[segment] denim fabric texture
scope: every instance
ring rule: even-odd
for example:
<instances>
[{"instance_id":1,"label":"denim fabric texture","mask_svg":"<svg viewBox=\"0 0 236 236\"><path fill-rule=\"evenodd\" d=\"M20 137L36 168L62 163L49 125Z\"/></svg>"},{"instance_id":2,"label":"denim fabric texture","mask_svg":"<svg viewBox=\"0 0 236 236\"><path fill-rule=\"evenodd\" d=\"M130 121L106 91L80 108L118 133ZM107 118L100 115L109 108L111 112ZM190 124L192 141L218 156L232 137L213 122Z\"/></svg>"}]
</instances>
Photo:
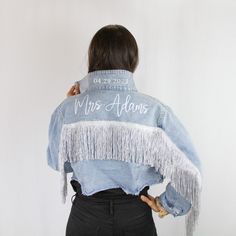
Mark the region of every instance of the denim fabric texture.
<instances>
[{"instance_id":1,"label":"denim fabric texture","mask_svg":"<svg viewBox=\"0 0 236 236\"><path fill-rule=\"evenodd\" d=\"M59 171L59 162L58 157L62 126L66 124L72 124L81 121L96 121L100 120L109 121L118 121L135 123L151 127L159 127L164 131L176 146L180 149L199 171L201 171L201 163L190 137L183 125L171 108L156 98L140 92L137 90L133 73L122 69L115 69L111 70L101 70L88 73L85 77L75 83L80 83L81 94L66 98L60 103L52 113L50 121L48 134L49 140L47 151L47 163L54 170ZM153 166L132 162L113 160L88 160L84 159L76 162L65 162L64 169L66 173L72 173L71 179L77 180L81 185L83 194L87 196L106 189L120 187L128 194L132 194L137 195L144 187L162 183L165 177L157 170ZM184 198L169 182L165 190L160 196L161 203L166 210L175 217L184 215L188 213L191 207L191 203Z\"/></svg>"}]
</instances>

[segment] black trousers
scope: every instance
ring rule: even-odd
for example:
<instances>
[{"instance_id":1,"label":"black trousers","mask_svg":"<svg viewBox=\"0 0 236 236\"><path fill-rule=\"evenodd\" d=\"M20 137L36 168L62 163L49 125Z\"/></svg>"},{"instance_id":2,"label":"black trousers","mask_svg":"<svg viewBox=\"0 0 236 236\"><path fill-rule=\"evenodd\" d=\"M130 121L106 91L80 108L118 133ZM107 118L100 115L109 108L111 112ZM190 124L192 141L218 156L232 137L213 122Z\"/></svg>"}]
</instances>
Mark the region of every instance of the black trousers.
<instances>
[{"instance_id":1,"label":"black trousers","mask_svg":"<svg viewBox=\"0 0 236 236\"><path fill-rule=\"evenodd\" d=\"M152 209L144 202L140 198L140 194L146 195L149 188L149 186L147 186L140 192L138 196L127 194L120 188L115 188L101 191L89 196L86 196L81 193L81 186L77 181L71 180L70 182L76 194L71 197L72 205L66 228L66 236L157 236L156 228L152 216ZM74 196L74 200L72 200Z\"/></svg>"}]
</instances>

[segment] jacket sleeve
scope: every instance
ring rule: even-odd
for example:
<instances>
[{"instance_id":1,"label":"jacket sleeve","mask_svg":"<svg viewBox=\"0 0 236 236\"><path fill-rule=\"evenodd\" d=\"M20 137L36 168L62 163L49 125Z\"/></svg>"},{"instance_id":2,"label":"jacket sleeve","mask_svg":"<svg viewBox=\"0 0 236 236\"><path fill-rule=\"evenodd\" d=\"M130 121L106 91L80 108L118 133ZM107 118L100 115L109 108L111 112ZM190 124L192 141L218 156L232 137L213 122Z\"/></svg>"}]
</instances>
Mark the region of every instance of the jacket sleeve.
<instances>
[{"instance_id":1,"label":"jacket sleeve","mask_svg":"<svg viewBox=\"0 0 236 236\"><path fill-rule=\"evenodd\" d=\"M164 106L163 118L160 126L181 151L185 153L185 154L196 167L201 171L201 164L197 154L190 137L187 131L177 117L173 112L170 107ZM166 191L162 193L159 197L160 202L165 209L171 214L175 217L187 214L191 207L191 203L189 202L175 190L171 183L168 183L166 187Z\"/></svg>"},{"instance_id":2,"label":"jacket sleeve","mask_svg":"<svg viewBox=\"0 0 236 236\"><path fill-rule=\"evenodd\" d=\"M63 124L64 120L63 115L59 107L57 107L52 114L51 117L49 125L48 134L48 138L47 157L47 164L53 169L57 171L59 171L58 157L60 138L61 131ZM73 170L69 162L65 162L64 167L66 173L72 172Z\"/></svg>"},{"instance_id":3,"label":"jacket sleeve","mask_svg":"<svg viewBox=\"0 0 236 236\"><path fill-rule=\"evenodd\" d=\"M191 207L191 203L189 202L185 199L172 187L170 183L168 183L166 187L166 191L162 193L159 197L160 202L161 204L165 209L168 212L175 217L177 216L181 216L187 214Z\"/></svg>"}]
</instances>

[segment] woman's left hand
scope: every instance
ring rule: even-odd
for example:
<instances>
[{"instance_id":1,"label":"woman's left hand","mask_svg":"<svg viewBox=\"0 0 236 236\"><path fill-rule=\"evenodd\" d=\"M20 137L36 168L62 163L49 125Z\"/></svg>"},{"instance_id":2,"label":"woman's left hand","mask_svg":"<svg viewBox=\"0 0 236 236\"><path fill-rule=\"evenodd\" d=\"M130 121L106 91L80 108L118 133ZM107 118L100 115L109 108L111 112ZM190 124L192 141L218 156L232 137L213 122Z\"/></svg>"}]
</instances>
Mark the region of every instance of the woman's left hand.
<instances>
[{"instance_id":1,"label":"woman's left hand","mask_svg":"<svg viewBox=\"0 0 236 236\"><path fill-rule=\"evenodd\" d=\"M154 211L159 213L159 217L162 218L167 215L169 214L162 206L158 198L155 200L156 199L152 196L148 194L147 193L148 197L147 197L144 195L142 195L140 196L141 200L148 204Z\"/></svg>"}]
</instances>

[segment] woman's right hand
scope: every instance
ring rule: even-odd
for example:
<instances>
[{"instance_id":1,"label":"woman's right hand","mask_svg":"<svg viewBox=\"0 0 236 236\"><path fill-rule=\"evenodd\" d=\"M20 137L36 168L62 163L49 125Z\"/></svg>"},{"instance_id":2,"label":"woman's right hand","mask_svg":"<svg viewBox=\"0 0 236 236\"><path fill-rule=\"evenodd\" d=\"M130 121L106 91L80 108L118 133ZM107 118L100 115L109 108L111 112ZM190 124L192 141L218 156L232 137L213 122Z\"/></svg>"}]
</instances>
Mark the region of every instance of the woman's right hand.
<instances>
[{"instance_id":1,"label":"woman's right hand","mask_svg":"<svg viewBox=\"0 0 236 236\"><path fill-rule=\"evenodd\" d=\"M167 215L169 214L162 206L158 197L154 198L154 197L148 194L148 197L144 195L142 195L140 196L141 200L145 202L147 204L156 212L158 212L158 216L161 218L162 218Z\"/></svg>"},{"instance_id":2,"label":"woman's right hand","mask_svg":"<svg viewBox=\"0 0 236 236\"><path fill-rule=\"evenodd\" d=\"M78 94L80 94L80 90L79 83L75 83L77 84L73 85L67 93L66 95L67 97L74 96Z\"/></svg>"}]
</instances>

